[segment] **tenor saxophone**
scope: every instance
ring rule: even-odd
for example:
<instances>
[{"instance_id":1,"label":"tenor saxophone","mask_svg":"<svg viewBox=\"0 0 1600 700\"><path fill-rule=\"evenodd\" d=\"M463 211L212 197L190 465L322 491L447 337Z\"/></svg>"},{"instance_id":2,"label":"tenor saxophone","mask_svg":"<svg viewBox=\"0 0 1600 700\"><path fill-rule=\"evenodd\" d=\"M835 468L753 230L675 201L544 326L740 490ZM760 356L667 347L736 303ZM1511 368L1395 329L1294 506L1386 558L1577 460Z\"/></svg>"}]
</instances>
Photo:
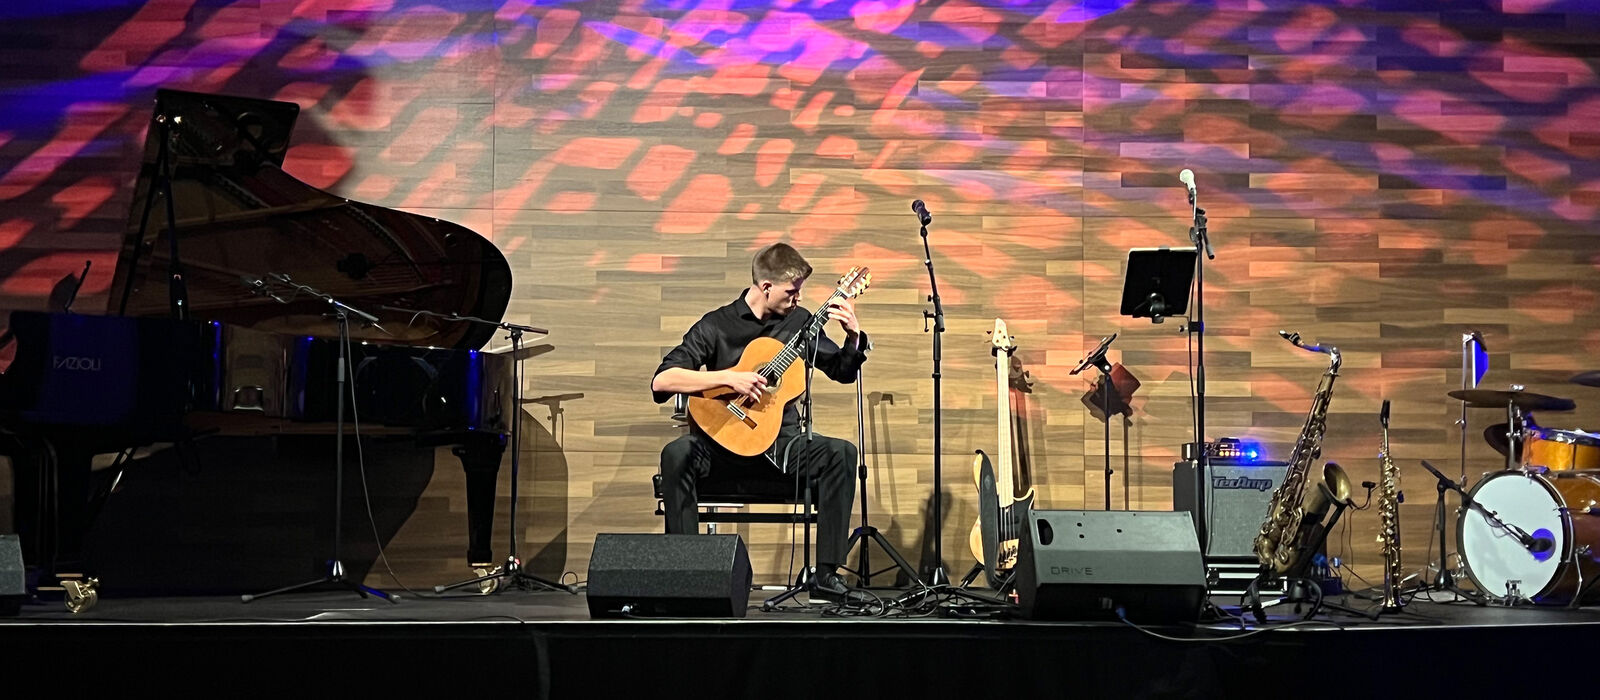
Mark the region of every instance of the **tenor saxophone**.
<instances>
[{"instance_id":1,"label":"tenor saxophone","mask_svg":"<svg viewBox=\"0 0 1600 700\"><path fill-rule=\"evenodd\" d=\"M1386 398L1383 402L1380 417L1382 428L1380 455L1380 485L1379 502L1380 528L1377 540L1380 544L1384 558L1384 578L1381 608L1392 612L1404 606L1399 594L1403 574L1399 519L1399 506L1401 502L1398 470L1391 456L1389 434L1390 403Z\"/></svg>"},{"instance_id":2,"label":"tenor saxophone","mask_svg":"<svg viewBox=\"0 0 1600 700\"><path fill-rule=\"evenodd\" d=\"M1288 342L1302 349L1329 355L1330 363L1317 388L1304 426L1296 442L1289 465L1281 483L1270 500L1267 515L1254 541L1254 551L1265 570L1279 577L1304 568L1327 526L1322 522L1331 505L1348 503L1351 488L1349 478L1341 467L1331 461L1325 465L1319 479L1311 479L1312 463L1320 457L1322 440L1326 431L1326 417L1342 357L1336 347L1303 344L1299 333L1279 332Z\"/></svg>"}]
</instances>

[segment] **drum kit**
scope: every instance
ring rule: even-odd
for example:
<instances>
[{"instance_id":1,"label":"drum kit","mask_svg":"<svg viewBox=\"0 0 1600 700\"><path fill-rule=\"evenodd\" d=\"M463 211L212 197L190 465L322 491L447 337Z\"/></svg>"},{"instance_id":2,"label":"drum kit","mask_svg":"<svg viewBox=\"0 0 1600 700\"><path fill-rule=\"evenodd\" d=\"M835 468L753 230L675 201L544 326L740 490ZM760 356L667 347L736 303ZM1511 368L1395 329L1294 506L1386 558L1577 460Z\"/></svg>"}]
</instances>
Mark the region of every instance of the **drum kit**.
<instances>
[{"instance_id":1,"label":"drum kit","mask_svg":"<svg viewBox=\"0 0 1600 700\"><path fill-rule=\"evenodd\" d=\"M1509 391L1469 389L1448 392L1450 397L1464 401L1467 407L1506 410L1507 422L1485 429L1485 439L1505 457L1505 469L1487 475L1468 491L1449 485L1462 496L1456 535L1462 567L1479 592L1493 602L1510 605L1526 602L1575 606L1600 599L1600 533L1600 434L1576 430L1545 429L1534 423L1532 413L1571 411L1577 406L1573 400L1532 393L1515 386ZM1600 388L1600 370L1572 376L1571 383ZM1442 484L1451 480L1435 472Z\"/></svg>"}]
</instances>

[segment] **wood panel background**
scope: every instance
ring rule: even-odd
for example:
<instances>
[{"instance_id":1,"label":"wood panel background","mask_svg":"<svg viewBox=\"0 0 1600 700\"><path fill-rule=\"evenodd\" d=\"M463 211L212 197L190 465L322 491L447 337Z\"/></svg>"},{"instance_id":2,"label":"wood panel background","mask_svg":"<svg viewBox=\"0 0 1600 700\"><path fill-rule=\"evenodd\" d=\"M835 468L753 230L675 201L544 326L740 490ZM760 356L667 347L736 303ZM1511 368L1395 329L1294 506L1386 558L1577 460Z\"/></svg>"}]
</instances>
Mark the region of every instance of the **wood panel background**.
<instances>
[{"instance_id":1,"label":"wood panel background","mask_svg":"<svg viewBox=\"0 0 1600 700\"><path fill-rule=\"evenodd\" d=\"M1562 0L1348 3L879 0L800 3L331 0L155 0L141 4L83 1L48 9L6 9L0 44L0 305L38 308L57 279L95 261L80 309L104 301L153 89L164 86L293 100L304 108L287 169L309 183L352 198L456 221L493 240L509 257L518 280L508 319L550 328L554 349L528 366L522 521L535 572L582 575L596 532L659 530L650 484L660 446L674 434L665 409L649 402L649 372L699 313L729 300L745 282L750 254L773 240L796 243L819 269L814 288L859 262L876 271L859 315L877 345L863 373L872 522L910 557L928 565L933 456L931 346L922 315L929 287L910 199L924 199L935 218L929 232L946 311L942 457L946 563L959 574L970 560L964 541L975 514L969 455L996 441L987 329L1001 316L1019 337L1019 357L1036 382L1022 401L1031 473L1043 508L1100 507L1102 428L1079 403L1087 383L1067 373L1099 335L1121 332L1112 353L1143 382L1130 421L1112 431L1121 506L1123 451L1133 508L1171 508L1170 468L1190 427L1187 351L1178 320L1159 325L1116 315L1127 248L1185 244L1188 209L1175 173L1193 168L1218 255L1207 267L1208 435L1258 439L1271 457L1286 458L1325 362L1278 339L1280 327L1341 347L1347 358L1331 409L1326 450L1360 481L1375 479L1379 402L1394 400L1394 449L1410 499L1402 510L1409 568L1425 564L1434 490L1418 459L1477 475L1498 463L1478 433L1496 413L1473 411L1466 466L1459 463L1457 418L1461 333L1481 330L1492 355L1486 386L1514 384L1579 400L1578 412L1538 416L1547 427L1600 428L1600 391L1562 383L1572 372L1600 368L1600 250L1592 230L1600 193L1600 113L1593 6ZM388 551L396 573L412 587L454 580L464 573L464 484L454 459L440 451L433 484ZM788 529L744 527L761 579L785 579L791 554ZM856 432L854 391L839 385L818 392L819 429L848 439ZM1350 515L1344 557L1370 576L1378 562L1373 511Z\"/></svg>"}]
</instances>

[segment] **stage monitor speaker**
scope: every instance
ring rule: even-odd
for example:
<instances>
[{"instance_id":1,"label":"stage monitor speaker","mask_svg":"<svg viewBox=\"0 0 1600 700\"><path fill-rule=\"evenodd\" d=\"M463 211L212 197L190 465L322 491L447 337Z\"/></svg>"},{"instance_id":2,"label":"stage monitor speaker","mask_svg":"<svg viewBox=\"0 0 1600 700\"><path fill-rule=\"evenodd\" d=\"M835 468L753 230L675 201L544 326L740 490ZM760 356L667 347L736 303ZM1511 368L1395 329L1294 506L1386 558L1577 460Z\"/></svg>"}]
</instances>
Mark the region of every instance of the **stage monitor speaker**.
<instances>
[{"instance_id":1,"label":"stage monitor speaker","mask_svg":"<svg viewBox=\"0 0 1600 700\"><path fill-rule=\"evenodd\" d=\"M1032 619L1117 620L1119 609L1134 622L1196 621L1205 592L1204 567L1193 523L1188 513L1164 511L1101 511L1059 510L1031 512L1021 540L1016 575L1016 589L1023 616Z\"/></svg>"},{"instance_id":2,"label":"stage monitor speaker","mask_svg":"<svg viewBox=\"0 0 1600 700\"><path fill-rule=\"evenodd\" d=\"M26 581L19 536L12 534L0 535L0 617L17 616L26 597Z\"/></svg>"},{"instance_id":3,"label":"stage monitor speaker","mask_svg":"<svg viewBox=\"0 0 1600 700\"><path fill-rule=\"evenodd\" d=\"M750 597L752 571L747 550L739 534L609 534L597 534L588 570L587 598L592 618L639 617L745 617Z\"/></svg>"}]
</instances>

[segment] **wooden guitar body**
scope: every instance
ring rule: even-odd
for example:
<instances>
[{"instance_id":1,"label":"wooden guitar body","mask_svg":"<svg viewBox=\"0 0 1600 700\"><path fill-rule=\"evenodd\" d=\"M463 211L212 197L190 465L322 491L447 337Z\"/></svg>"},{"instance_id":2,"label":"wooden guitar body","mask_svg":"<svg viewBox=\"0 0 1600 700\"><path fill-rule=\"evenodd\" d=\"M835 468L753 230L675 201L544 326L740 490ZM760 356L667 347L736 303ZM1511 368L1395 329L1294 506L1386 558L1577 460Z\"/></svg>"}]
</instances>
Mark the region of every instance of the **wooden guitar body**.
<instances>
[{"instance_id":1,"label":"wooden guitar body","mask_svg":"<svg viewBox=\"0 0 1600 700\"><path fill-rule=\"evenodd\" d=\"M754 403L725 387L721 387L690 395L688 409L696 425L727 450L742 456L757 456L774 444L781 426L784 407L804 391L804 363L797 362L789 365L777 383L768 385L761 401ZM760 372L783 350L784 344L776 339L764 337L753 340L746 346L737 364L730 370L744 372Z\"/></svg>"},{"instance_id":2,"label":"wooden guitar body","mask_svg":"<svg viewBox=\"0 0 1600 700\"><path fill-rule=\"evenodd\" d=\"M828 319L827 308L836 301L853 297L863 293L870 281L870 270L865 267L852 267L839 281L833 292L812 316L806 328L794 334L786 344L770 337L759 337L747 344L738 362L729 370L741 372L758 372L768 377L765 392L759 401L753 401L726 387L719 387L688 396L688 411L695 425L728 451L747 457L759 455L773 445L781 428L784 408L805 390L805 364L801 359L804 339L820 337Z\"/></svg>"}]
</instances>

